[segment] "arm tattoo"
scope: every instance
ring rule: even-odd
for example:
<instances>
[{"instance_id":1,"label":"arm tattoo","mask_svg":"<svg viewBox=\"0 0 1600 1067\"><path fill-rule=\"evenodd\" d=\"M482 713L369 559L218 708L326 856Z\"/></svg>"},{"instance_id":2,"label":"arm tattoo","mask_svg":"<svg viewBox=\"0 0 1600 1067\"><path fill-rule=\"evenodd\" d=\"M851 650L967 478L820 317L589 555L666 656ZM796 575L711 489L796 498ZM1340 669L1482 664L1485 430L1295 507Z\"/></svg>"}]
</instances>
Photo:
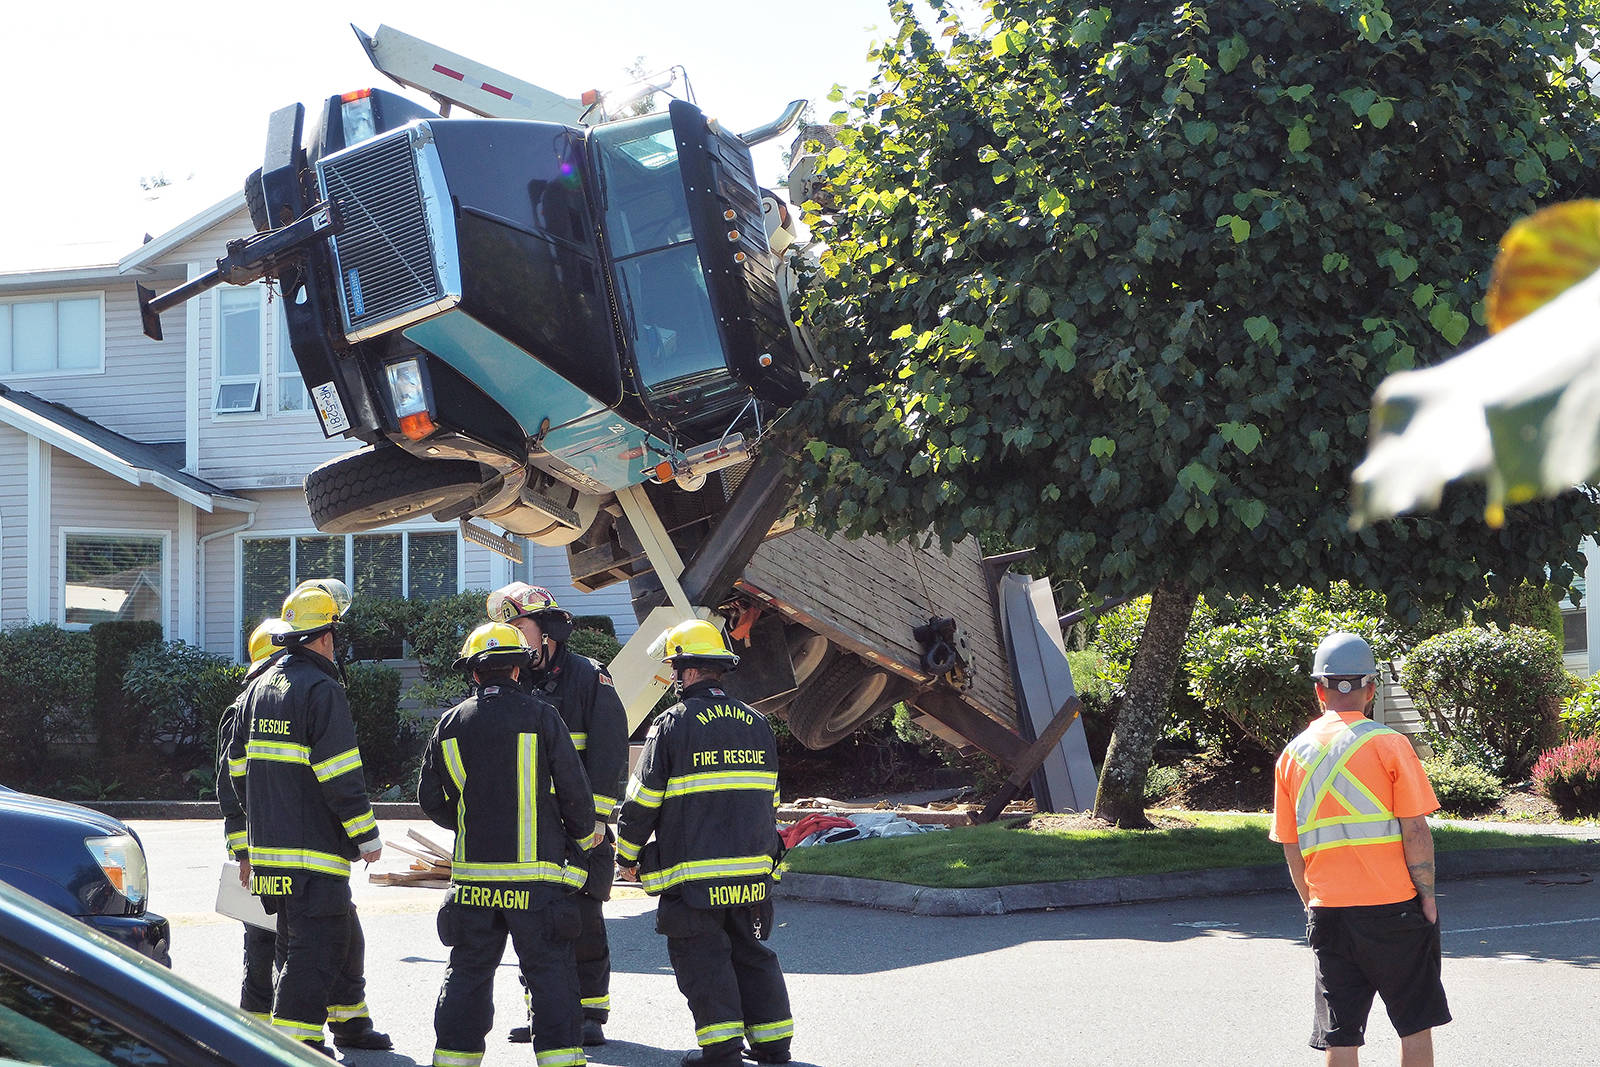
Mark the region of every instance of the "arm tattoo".
<instances>
[{"instance_id":1,"label":"arm tattoo","mask_svg":"<svg viewBox=\"0 0 1600 1067\"><path fill-rule=\"evenodd\" d=\"M1419 894L1425 898L1433 897L1435 893L1435 863L1431 860L1407 865L1411 879Z\"/></svg>"}]
</instances>

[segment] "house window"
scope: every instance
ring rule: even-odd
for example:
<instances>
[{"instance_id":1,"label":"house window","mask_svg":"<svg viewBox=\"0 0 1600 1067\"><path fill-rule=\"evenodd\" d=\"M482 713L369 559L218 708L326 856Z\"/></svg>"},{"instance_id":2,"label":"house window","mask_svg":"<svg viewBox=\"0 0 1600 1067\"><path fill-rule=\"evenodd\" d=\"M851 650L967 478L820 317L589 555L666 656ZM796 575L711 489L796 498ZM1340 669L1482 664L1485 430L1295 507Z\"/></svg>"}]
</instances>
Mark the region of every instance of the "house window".
<instances>
[{"instance_id":1,"label":"house window","mask_svg":"<svg viewBox=\"0 0 1600 1067\"><path fill-rule=\"evenodd\" d=\"M101 621L164 621L164 537L155 535L64 532L62 620L67 627L84 627Z\"/></svg>"},{"instance_id":2,"label":"house window","mask_svg":"<svg viewBox=\"0 0 1600 1067\"><path fill-rule=\"evenodd\" d=\"M392 532L335 536L316 535L244 539L241 560L241 650L251 632L263 619L277 615L288 592L301 581L317 577L338 577L348 583L357 602L374 599L410 597L431 600L459 592L459 541L456 532ZM397 646L360 650L368 658L403 659L404 648Z\"/></svg>"},{"instance_id":3,"label":"house window","mask_svg":"<svg viewBox=\"0 0 1600 1067\"><path fill-rule=\"evenodd\" d=\"M0 373L13 375L97 372L103 367L103 311L101 295L25 300L0 302Z\"/></svg>"},{"instance_id":4,"label":"house window","mask_svg":"<svg viewBox=\"0 0 1600 1067\"><path fill-rule=\"evenodd\" d=\"M216 335L216 378L214 412L218 414L260 412L262 353L262 312L261 289L255 286L218 290L218 319Z\"/></svg>"},{"instance_id":5,"label":"house window","mask_svg":"<svg viewBox=\"0 0 1600 1067\"><path fill-rule=\"evenodd\" d=\"M288 332L286 311L280 301L277 317L278 326L276 340L276 410L280 412L306 412L311 410L309 394L293 354Z\"/></svg>"}]
</instances>

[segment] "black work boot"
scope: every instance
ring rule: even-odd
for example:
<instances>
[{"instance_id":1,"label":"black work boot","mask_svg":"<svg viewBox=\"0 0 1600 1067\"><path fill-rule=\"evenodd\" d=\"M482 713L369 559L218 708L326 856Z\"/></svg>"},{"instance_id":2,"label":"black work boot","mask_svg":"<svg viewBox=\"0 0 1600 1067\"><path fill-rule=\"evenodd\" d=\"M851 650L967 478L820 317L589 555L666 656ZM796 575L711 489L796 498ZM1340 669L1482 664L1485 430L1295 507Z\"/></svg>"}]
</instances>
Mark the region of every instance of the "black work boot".
<instances>
[{"instance_id":1,"label":"black work boot","mask_svg":"<svg viewBox=\"0 0 1600 1067\"><path fill-rule=\"evenodd\" d=\"M595 1019L584 1019L582 1027L582 1035L581 1044L588 1047L604 1045L606 1041L601 1022Z\"/></svg>"},{"instance_id":2,"label":"black work boot","mask_svg":"<svg viewBox=\"0 0 1600 1067\"><path fill-rule=\"evenodd\" d=\"M395 1046L388 1035L375 1029L370 1017L360 1017L329 1024L335 1047L342 1049L375 1050L391 1050Z\"/></svg>"},{"instance_id":3,"label":"black work boot","mask_svg":"<svg viewBox=\"0 0 1600 1067\"><path fill-rule=\"evenodd\" d=\"M782 1064L791 1062L791 1055L785 1041L781 1047L774 1047L776 1043L756 1043L742 1053L744 1058L755 1063L766 1064Z\"/></svg>"},{"instance_id":4,"label":"black work boot","mask_svg":"<svg viewBox=\"0 0 1600 1067\"><path fill-rule=\"evenodd\" d=\"M321 1054L331 1059L337 1059L336 1055L334 1051L321 1041L304 1041L303 1044L313 1051Z\"/></svg>"},{"instance_id":5,"label":"black work boot","mask_svg":"<svg viewBox=\"0 0 1600 1067\"><path fill-rule=\"evenodd\" d=\"M738 1041L720 1042L708 1048L696 1049L687 1053L680 1062L683 1067L743 1067L740 1053L741 1045Z\"/></svg>"},{"instance_id":6,"label":"black work boot","mask_svg":"<svg viewBox=\"0 0 1600 1067\"><path fill-rule=\"evenodd\" d=\"M532 1042L532 1034L530 1025L524 1025L511 1028L507 1035L507 1040L511 1043L527 1044Z\"/></svg>"}]
</instances>

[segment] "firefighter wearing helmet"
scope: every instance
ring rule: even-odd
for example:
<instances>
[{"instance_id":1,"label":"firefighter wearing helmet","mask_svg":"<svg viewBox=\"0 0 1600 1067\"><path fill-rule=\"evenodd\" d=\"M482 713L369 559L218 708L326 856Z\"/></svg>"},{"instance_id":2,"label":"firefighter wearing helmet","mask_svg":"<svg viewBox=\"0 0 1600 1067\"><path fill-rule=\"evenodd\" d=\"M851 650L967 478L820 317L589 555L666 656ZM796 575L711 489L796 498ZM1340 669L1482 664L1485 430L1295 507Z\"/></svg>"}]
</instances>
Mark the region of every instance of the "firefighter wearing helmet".
<instances>
[{"instance_id":1,"label":"firefighter wearing helmet","mask_svg":"<svg viewBox=\"0 0 1600 1067\"><path fill-rule=\"evenodd\" d=\"M584 1064L575 943L581 924L575 893L588 879L588 854L599 842L590 787L572 738L552 703L518 684L533 655L519 629L493 621L470 632L454 665L471 678L472 694L442 716L425 750L417 802L434 822L457 833L451 887L438 918L439 935L451 954L435 1012L435 1065L469 1065L481 1062L492 1017L493 981L509 935L534 1006L532 1044L541 1067L565 1067Z\"/></svg>"},{"instance_id":2,"label":"firefighter wearing helmet","mask_svg":"<svg viewBox=\"0 0 1600 1067\"><path fill-rule=\"evenodd\" d=\"M336 1047L383 1050L393 1048L389 1036L375 1029L364 1001L364 938L353 903L349 913L349 940L344 964L330 991L329 1024ZM245 811L234 788L227 755L245 695L245 690L224 713L219 725L217 795L224 819L225 840L229 855L239 863L241 883L247 886L250 871ZM246 923L244 927L244 962L239 1005L242 1010L270 1026L271 1021L277 940L276 932ZM246 643L250 663L245 677L246 687L287 651L273 639L290 631L289 625L279 618L269 618L256 627Z\"/></svg>"},{"instance_id":3,"label":"firefighter wearing helmet","mask_svg":"<svg viewBox=\"0 0 1600 1067\"><path fill-rule=\"evenodd\" d=\"M788 1063L793 1024L785 980L775 953L763 943L773 929L772 886L782 846L775 824L778 770L775 738L766 718L721 689L721 675L739 664L713 625L696 619L668 629L651 647L650 655L670 665L682 700L654 720L626 796L618 826L618 855L625 874L658 898L657 931L666 936L671 963L693 1016L699 1048L684 1056L684 1064L738 1065L743 1055L759 1063Z\"/></svg>"},{"instance_id":4,"label":"firefighter wearing helmet","mask_svg":"<svg viewBox=\"0 0 1600 1067\"><path fill-rule=\"evenodd\" d=\"M598 827L606 836L590 856L590 875L577 900L584 925L576 946L583 1021L583 1045L592 1046L604 1043L603 1026L609 1017L610 956L602 905L610 897L615 869L615 849L609 821L614 817L628 766L628 729L625 712L605 666L566 647L573 628L571 614L560 607L549 590L517 581L490 594L486 604L489 620L515 626L525 637L533 655L523 680L525 685L554 704L566 724L592 786ZM527 1041L530 1030L525 1026L512 1029L511 1041Z\"/></svg>"},{"instance_id":5,"label":"firefighter wearing helmet","mask_svg":"<svg viewBox=\"0 0 1600 1067\"><path fill-rule=\"evenodd\" d=\"M321 579L300 584L283 602L280 625L269 627L263 636L283 652L267 659L241 699L228 749L230 784L246 813L246 854L249 886L275 918L285 957L272 1002L271 1023L281 1033L325 1051L323 1025L332 1021L336 1042L347 1047L389 1047L388 1039L372 1030L365 1004L358 998L330 1009L331 998L352 957L353 904L348 883L352 860L371 862L381 855L380 833L371 809L348 701L333 658L334 631L351 601L343 581Z\"/></svg>"}]
</instances>

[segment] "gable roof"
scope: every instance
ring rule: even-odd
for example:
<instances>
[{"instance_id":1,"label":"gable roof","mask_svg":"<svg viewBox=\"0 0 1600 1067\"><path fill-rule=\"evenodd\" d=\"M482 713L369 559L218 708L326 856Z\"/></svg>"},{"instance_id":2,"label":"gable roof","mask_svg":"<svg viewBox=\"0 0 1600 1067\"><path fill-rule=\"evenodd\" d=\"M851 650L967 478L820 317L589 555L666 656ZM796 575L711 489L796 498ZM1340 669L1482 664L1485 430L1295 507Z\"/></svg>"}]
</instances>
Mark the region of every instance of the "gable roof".
<instances>
[{"instance_id":1,"label":"gable roof","mask_svg":"<svg viewBox=\"0 0 1600 1067\"><path fill-rule=\"evenodd\" d=\"M157 237L146 242L133 252L123 257L117 264L120 273L149 270L156 261L189 240L223 221L246 207L244 192L240 191L221 200Z\"/></svg>"},{"instance_id":2,"label":"gable roof","mask_svg":"<svg viewBox=\"0 0 1600 1067\"><path fill-rule=\"evenodd\" d=\"M219 508L232 511L254 512L256 503L182 471L180 458L165 446L138 442L108 429L65 406L41 398L33 394L0 384L0 422L37 438L128 483L152 485L209 513Z\"/></svg>"}]
</instances>

